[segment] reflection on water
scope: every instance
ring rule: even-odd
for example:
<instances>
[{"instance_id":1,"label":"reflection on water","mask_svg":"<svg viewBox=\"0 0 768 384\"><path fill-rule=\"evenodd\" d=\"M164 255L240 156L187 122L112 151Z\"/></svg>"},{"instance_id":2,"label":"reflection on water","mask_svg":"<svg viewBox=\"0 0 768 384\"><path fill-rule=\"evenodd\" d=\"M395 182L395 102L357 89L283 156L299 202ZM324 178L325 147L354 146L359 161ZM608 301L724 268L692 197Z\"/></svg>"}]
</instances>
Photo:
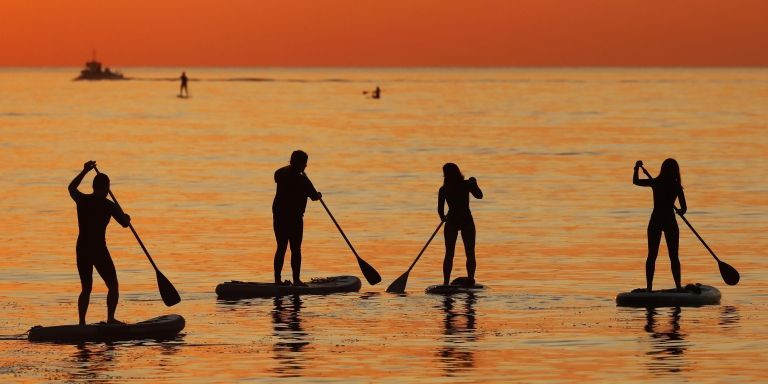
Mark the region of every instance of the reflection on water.
<instances>
[{"instance_id":1,"label":"reflection on water","mask_svg":"<svg viewBox=\"0 0 768 384\"><path fill-rule=\"evenodd\" d=\"M274 329L274 335L277 339L273 346L274 355L273 356L277 364L273 371L282 377L300 377L302 370L306 368L307 363L306 358L302 353L306 346L309 345L308 336L301 326L301 317L300 313L303 303L299 295L294 295L289 297L278 297L274 298L274 308L272 312L272 317Z\"/></svg>"},{"instance_id":2,"label":"reflection on water","mask_svg":"<svg viewBox=\"0 0 768 384\"><path fill-rule=\"evenodd\" d=\"M118 352L112 343L94 343L92 344L78 344L75 351L72 355L73 364L76 368L71 373L71 380L103 380L112 369Z\"/></svg>"},{"instance_id":3,"label":"reflection on water","mask_svg":"<svg viewBox=\"0 0 768 384\"><path fill-rule=\"evenodd\" d=\"M477 301L475 294L470 292L463 296L445 295L441 306L444 313L444 322L443 341L437 353L445 376L450 376L475 367L475 357L471 344L478 340L476 332L476 316L474 307Z\"/></svg>"},{"instance_id":4,"label":"reflection on water","mask_svg":"<svg viewBox=\"0 0 768 384\"><path fill-rule=\"evenodd\" d=\"M719 325L724 329L732 329L737 328L739 322L741 317L738 308L735 306L723 306L721 310Z\"/></svg>"},{"instance_id":5,"label":"reflection on water","mask_svg":"<svg viewBox=\"0 0 768 384\"><path fill-rule=\"evenodd\" d=\"M676 307L671 309L668 321L666 325L660 325L657 317L660 316L659 311L655 308L648 308L646 311L647 322L644 329L648 332L651 338L651 350L645 354L651 358L648 367L652 373L658 374L671 373L683 371L686 366L684 354L691 344L685 341L685 334L680 332L681 307Z\"/></svg>"}]
</instances>

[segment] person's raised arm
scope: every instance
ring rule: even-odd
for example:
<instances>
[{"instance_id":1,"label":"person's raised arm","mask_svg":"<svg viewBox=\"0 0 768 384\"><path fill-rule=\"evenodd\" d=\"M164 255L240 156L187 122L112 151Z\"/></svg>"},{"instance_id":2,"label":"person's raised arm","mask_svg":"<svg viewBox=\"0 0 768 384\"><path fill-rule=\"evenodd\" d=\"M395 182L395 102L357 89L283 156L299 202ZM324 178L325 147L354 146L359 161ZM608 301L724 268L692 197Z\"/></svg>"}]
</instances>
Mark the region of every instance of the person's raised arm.
<instances>
[{"instance_id":1,"label":"person's raised arm","mask_svg":"<svg viewBox=\"0 0 768 384\"><path fill-rule=\"evenodd\" d=\"M445 196L444 187L439 188L438 197L438 206L437 208L440 219L444 222L446 221L446 217L444 213L444 207L446 199Z\"/></svg>"},{"instance_id":2,"label":"person's raised arm","mask_svg":"<svg viewBox=\"0 0 768 384\"><path fill-rule=\"evenodd\" d=\"M473 196L478 199L482 199L483 197L483 193L479 187L477 183L476 178L472 177L471 176L468 180L470 183L470 191Z\"/></svg>"},{"instance_id":3,"label":"person's raised arm","mask_svg":"<svg viewBox=\"0 0 768 384\"><path fill-rule=\"evenodd\" d=\"M634 185L643 186L651 186L651 180L653 179L640 179L638 174L639 168L643 165L642 161L638 160L635 165L634 167L633 178L633 183Z\"/></svg>"},{"instance_id":4,"label":"person's raised arm","mask_svg":"<svg viewBox=\"0 0 768 384\"><path fill-rule=\"evenodd\" d=\"M73 200L77 200L82 193L78 191L78 187L82 181L85 175L96 166L96 162L92 160L86 162L83 166L83 170L71 181L68 187L69 193Z\"/></svg>"}]
</instances>

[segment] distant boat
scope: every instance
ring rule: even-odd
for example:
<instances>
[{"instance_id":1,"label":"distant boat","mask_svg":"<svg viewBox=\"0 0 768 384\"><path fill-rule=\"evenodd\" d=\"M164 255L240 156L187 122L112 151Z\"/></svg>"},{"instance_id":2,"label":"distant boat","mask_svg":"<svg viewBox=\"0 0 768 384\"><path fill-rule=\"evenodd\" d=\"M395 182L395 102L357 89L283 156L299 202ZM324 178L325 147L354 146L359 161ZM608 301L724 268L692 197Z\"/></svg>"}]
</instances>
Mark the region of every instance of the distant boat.
<instances>
[{"instance_id":1,"label":"distant boat","mask_svg":"<svg viewBox=\"0 0 768 384\"><path fill-rule=\"evenodd\" d=\"M110 70L107 66L103 71L101 62L97 61L94 54L93 59L85 63L85 68L81 70L80 75L73 80L126 80L123 74L119 72Z\"/></svg>"}]
</instances>

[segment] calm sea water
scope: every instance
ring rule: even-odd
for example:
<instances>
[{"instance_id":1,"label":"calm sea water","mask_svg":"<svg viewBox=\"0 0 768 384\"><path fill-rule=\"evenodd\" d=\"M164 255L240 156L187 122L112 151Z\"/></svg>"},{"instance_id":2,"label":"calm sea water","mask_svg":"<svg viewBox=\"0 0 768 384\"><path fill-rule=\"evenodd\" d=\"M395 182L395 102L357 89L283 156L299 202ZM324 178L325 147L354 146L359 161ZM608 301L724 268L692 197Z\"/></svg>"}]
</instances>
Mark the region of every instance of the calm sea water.
<instances>
[{"instance_id":1,"label":"calm sea water","mask_svg":"<svg viewBox=\"0 0 768 384\"><path fill-rule=\"evenodd\" d=\"M189 69L191 99L177 99L179 69L127 68L125 74L138 79L121 82L73 82L77 69L0 69L0 334L9 339L34 326L75 323L79 283L75 266L76 214L65 187L90 158L112 177L112 188L158 264L183 295L181 304L167 309L159 299L153 271L130 232L112 223L107 236L121 283L120 320L137 321L167 313L183 314L188 326L177 340L73 345L31 344L24 340L0 340L0 380L7 381L272 382L281 377L286 382L568 382L572 381L765 382L768 378L768 271L768 176L768 69L271 69ZM213 287L226 280L270 281L274 239L271 230L272 173L299 147L311 155L307 171L361 256L380 271L385 281L352 295L217 302ZM742 272L739 286L725 286L711 257L681 221L682 280L716 285L724 293L721 306L656 310L616 308L614 294L644 285L645 231L652 203L650 190L631 185L632 164L640 158L654 174L667 156L679 160L689 208L688 218L719 256ZM410 274L406 296L386 294L385 287L406 269L437 225L436 203L443 162L457 162L466 176L476 176L486 198L471 202L477 226L478 280L491 288L478 294L449 297L426 295L423 288L441 281L443 241L439 235ZM320 205L310 202L305 219L304 278L360 273L354 258ZM105 287L97 277L88 320L105 318ZM655 282L659 288L673 285L663 244ZM459 245L453 276L463 275L463 253ZM362 91L382 86L381 100L367 99ZM81 188L90 191L90 175Z\"/></svg>"}]
</instances>

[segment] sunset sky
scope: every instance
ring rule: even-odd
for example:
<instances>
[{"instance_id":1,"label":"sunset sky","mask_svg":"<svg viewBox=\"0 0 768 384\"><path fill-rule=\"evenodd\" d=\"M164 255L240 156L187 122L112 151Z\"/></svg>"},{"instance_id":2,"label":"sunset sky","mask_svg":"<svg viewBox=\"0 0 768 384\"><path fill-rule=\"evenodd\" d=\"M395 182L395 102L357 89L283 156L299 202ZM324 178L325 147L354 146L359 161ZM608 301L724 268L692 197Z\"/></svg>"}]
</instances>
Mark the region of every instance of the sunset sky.
<instances>
[{"instance_id":1,"label":"sunset sky","mask_svg":"<svg viewBox=\"0 0 768 384\"><path fill-rule=\"evenodd\" d=\"M768 0L351 0L140 0L122 1L64 0L3 0L0 15L0 66L80 66L96 49L99 58L111 67L140 66L689 66L768 66Z\"/></svg>"}]
</instances>

